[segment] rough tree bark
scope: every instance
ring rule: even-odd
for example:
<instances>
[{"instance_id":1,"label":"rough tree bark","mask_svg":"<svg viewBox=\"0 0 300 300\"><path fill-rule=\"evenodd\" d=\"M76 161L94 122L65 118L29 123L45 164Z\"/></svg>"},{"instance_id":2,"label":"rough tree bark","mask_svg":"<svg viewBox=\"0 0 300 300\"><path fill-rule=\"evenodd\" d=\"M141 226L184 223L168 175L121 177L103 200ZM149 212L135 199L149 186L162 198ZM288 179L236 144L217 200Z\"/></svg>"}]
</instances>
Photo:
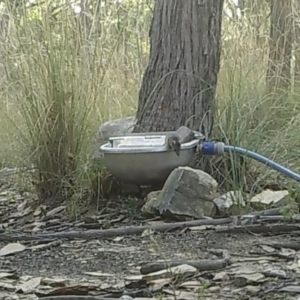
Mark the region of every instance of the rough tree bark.
<instances>
[{"instance_id":1,"label":"rough tree bark","mask_svg":"<svg viewBox=\"0 0 300 300\"><path fill-rule=\"evenodd\" d=\"M292 0L272 0L270 5L271 9L271 17L270 34L269 45L270 49L269 56L269 63L267 73L267 84L270 91L279 90L285 90L289 88L291 83L291 61L292 55L293 33Z\"/></svg>"},{"instance_id":2,"label":"rough tree bark","mask_svg":"<svg viewBox=\"0 0 300 300\"><path fill-rule=\"evenodd\" d=\"M137 122L134 131L139 132L174 130L185 124L191 128L200 131L208 136L212 129L215 106L215 96L220 60L220 46L223 0L155 0L154 14L150 31L150 52L149 63L144 75L139 95L139 101L137 115Z\"/></svg>"}]
</instances>

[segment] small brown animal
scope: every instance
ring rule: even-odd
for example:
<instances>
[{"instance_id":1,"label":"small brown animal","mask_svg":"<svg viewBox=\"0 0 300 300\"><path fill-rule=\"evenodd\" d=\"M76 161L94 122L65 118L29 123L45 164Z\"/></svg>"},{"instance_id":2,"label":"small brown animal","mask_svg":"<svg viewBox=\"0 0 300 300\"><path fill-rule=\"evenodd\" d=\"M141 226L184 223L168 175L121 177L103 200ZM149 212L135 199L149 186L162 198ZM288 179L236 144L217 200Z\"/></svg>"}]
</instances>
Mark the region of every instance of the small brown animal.
<instances>
[{"instance_id":1,"label":"small brown animal","mask_svg":"<svg viewBox=\"0 0 300 300\"><path fill-rule=\"evenodd\" d=\"M166 146L170 149L174 151L175 151L176 155L179 156L180 152L181 145L179 141L179 137L177 135L173 134L172 135L168 135L166 138Z\"/></svg>"},{"instance_id":2,"label":"small brown animal","mask_svg":"<svg viewBox=\"0 0 300 300\"><path fill-rule=\"evenodd\" d=\"M195 136L194 132L187 127L185 126L181 126L172 134L167 136L166 139L166 144L168 148L174 150L177 156L181 155L180 154L181 144L187 143L193 140L194 140Z\"/></svg>"}]
</instances>

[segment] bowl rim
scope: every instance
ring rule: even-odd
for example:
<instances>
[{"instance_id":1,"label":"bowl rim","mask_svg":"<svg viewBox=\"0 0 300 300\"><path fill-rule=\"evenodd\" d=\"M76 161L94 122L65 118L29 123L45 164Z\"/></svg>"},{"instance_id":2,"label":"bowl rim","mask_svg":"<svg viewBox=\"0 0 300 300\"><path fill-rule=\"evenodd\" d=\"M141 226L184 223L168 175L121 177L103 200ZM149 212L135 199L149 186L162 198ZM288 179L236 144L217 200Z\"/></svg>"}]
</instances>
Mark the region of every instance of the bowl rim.
<instances>
[{"instance_id":1,"label":"bowl rim","mask_svg":"<svg viewBox=\"0 0 300 300\"><path fill-rule=\"evenodd\" d=\"M169 152L170 150L164 145L165 146L155 147L139 147L137 148L133 147L129 147L115 148L111 147L111 143L110 142L105 144L100 147L100 152L101 152L105 154L113 154L111 153L118 154L141 153L156 153ZM195 139L191 141L181 145L181 150L179 151L188 150L194 148L199 144L199 139Z\"/></svg>"},{"instance_id":2,"label":"bowl rim","mask_svg":"<svg viewBox=\"0 0 300 300\"><path fill-rule=\"evenodd\" d=\"M177 132L175 131L169 131L165 132L159 132L135 133L123 134L115 136L109 137L109 141L112 140L116 140L129 137L134 137L151 136L162 136L164 137L170 134L174 134ZM193 131L195 135L195 139L203 139L204 137L205 136L201 133L197 131Z\"/></svg>"}]
</instances>

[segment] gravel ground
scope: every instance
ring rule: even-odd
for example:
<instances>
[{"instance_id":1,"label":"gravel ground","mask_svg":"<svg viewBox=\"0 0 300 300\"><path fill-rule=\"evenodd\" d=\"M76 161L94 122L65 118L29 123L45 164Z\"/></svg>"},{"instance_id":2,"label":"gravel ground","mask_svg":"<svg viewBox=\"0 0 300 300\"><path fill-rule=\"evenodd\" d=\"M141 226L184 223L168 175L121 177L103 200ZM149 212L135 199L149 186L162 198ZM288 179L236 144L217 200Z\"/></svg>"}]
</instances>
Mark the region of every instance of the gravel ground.
<instances>
[{"instance_id":1,"label":"gravel ground","mask_svg":"<svg viewBox=\"0 0 300 300\"><path fill-rule=\"evenodd\" d=\"M225 234L202 228L160 234L145 232L140 235L93 240L60 240L48 241L43 244L20 241L25 247L8 255L3 255L3 247L8 247L9 242L0 239L0 300L36 299L42 295L101 295L102 299L117 299L125 293L144 299L174 299L178 300L201 299L296 299L300 300L300 251L292 250L285 247L276 248L272 243L287 244L299 240L298 235L263 236L255 234ZM0 192L0 232L9 236L18 233L41 233L46 234L59 231L86 230L78 225L84 221L70 222L64 214L65 207L59 207L45 214L39 209L34 209L30 206L31 196L19 195L15 188L1 187ZM141 283L139 267L147 263L170 260L221 260L212 250L227 250L232 263L226 267L210 270L193 272L186 277L176 275L169 283L163 276L158 280ZM107 219L112 227L122 227L134 224L146 223L137 218L133 221L124 213L119 211L108 219L103 215L97 217L97 224L105 228ZM188 294L174 296L171 292L172 289L184 291ZM294 290L283 291L279 288L294 285ZM183 287L188 283L197 287ZM43 278L45 282L41 283L39 278ZM81 285L79 290L73 287ZM60 280L69 280L64 283Z\"/></svg>"},{"instance_id":2,"label":"gravel ground","mask_svg":"<svg viewBox=\"0 0 300 300\"><path fill-rule=\"evenodd\" d=\"M107 275L101 278L101 282L114 284L132 274L137 274L137 267L146 263L169 259L189 259L194 260L218 258L209 251L216 249L228 250L233 261L232 265L222 270L202 272L201 277L212 282L215 275L221 272L235 273L235 268L256 270L261 273L261 265L265 269L279 270L287 275L285 279L267 277L262 281L246 283L241 286L236 284L232 276L224 283L212 284L211 293L203 299L282 299L300 299L296 294L272 292L266 292L274 288L289 284L300 285L300 269L290 267L294 264L295 259L282 259L270 256L268 248L262 249L261 245L265 244L290 242L293 238L287 235L283 236L275 236L264 237L247 234L232 235L199 231L188 231L183 233L156 234L144 237L140 236L121 237L110 240L74 241L64 241L55 243L50 247L26 250L1 258L0 262L4 270L16 269L18 274L29 276L59 277L75 279L79 281L90 280L86 272L96 272ZM261 253L259 259L249 260L249 256L253 256L253 252ZM290 250L290 253L297 256L297 252ZM6 245L0 242L0 248ZM253 287L256 294L249 288ZM283 253L288 257L288 252ZM214 290L215 285L219 288Z\"/></svg>"}]
</instances>

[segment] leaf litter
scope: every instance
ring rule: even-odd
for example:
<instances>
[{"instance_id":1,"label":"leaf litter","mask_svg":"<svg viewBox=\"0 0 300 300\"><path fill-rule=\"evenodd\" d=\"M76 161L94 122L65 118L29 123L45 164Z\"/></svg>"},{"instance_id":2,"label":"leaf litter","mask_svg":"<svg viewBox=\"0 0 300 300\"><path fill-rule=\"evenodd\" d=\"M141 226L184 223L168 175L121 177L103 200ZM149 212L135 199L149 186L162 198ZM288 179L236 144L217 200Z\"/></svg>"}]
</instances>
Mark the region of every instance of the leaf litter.
<instances>
[{"instance_id":1,"label":"leaf litter","mask_svg":"<svg viewBox=\"0 0 300 300\"><path fill-rule=\"evenodd\" d=\"M0 299L40 299L63 300L65 296L73 297L68 300L90 299L126 299L150 299L283 299L300 299L300 253L297 247L297 235L287 234L279 236L273 235L230 234L213 232L212 226L196 226L166 233L158 233L149 229L138 235L124 236L95 240L81 239L70 240L66 239L21 240L17 242L8 242L1 238L1 234L6 235L61 232L99 228L121 227L127 225L130 220L125 212L106 211L99 215L90 215L71 223L65 216L65 206L58 207L50 211L44 206L33 209L31 204L32 195L24 193L20 195L15 188L6 186L4 190L0 190ZM163 223L161 219L150 223Z\"/></svg>"}]
</instances>

